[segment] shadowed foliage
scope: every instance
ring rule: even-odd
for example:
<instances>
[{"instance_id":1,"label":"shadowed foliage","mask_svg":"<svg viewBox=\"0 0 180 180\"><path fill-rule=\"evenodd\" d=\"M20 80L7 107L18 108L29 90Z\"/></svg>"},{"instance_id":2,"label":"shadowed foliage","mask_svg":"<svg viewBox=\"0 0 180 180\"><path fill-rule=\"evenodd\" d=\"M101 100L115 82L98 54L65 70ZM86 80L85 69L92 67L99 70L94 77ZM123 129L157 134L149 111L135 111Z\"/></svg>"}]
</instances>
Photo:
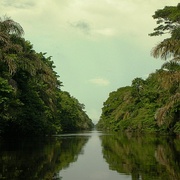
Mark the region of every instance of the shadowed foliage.
<instances>
[{"instance_id":1,"label":"shadowed foliage","mask_svg":"<svg viewBox=\"0 0 180 180\"><path fill-rule=\"evenodd\" d=\"M158 27L155 28L153 33L150 34L150 36L157 36L162 35L168 33L170 34L170 38L165 39L152 49L152 54L155 58L159 57L164 60L170 60L162 65L161 69L157 70L154 73L150 74L148 78L144 80L141 78L136 78L132 81L132 85L128 87L123 87L109 94L109 97L104 104L99 122L98 121L97 127L103 129L120 130L144 132L150 132L173 133L180 134L180 66L179 62L180 58L180 3L176 6L170 6L160 10L157 10L153 16L153 18L157 20Z\"/></svg>"},{"instance_id":2,"label":"shadowed foliage","mask_svg":"<svg viewBox=\"0 0 180 180\"><path fill-rule=\"evenodd\" d=\"M51 57L47 57L45 53L34 51L33 46L30 42L25 40L22 36L24 32L21 26L10 18L6 17L4 19L0 19L0 135L9 135L11 134L20 136L23 135L29 136L34 135L56 134L64 130L71 130L88 129L93 126L92 122L86 114L78 100L69 95L64 97L65 92L61 91L60 86L61 88L62 83L59 79L59 77L54 70L55 67ZM66 101L70 102L70 104L63 103ZM73 111L71 111L73 105Z\"/></svg>"}]
</instances>

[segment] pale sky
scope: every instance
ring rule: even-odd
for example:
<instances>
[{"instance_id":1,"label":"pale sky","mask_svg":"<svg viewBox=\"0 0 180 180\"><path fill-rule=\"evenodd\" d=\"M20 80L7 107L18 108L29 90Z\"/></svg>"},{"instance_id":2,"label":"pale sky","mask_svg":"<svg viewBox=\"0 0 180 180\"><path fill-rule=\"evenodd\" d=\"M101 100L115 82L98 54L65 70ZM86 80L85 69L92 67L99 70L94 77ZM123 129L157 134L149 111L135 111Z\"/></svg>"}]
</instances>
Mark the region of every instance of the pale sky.
<instances>
[{"instance_id":1,"label":"pale sky","mask_svg":"<svg viewBox=\"0 0 180 180\"><path fill-rule=\"evenodd\" d=\"M180 0L15 0L0 0L0 17L5 15L9 16L15 21L21 24L25 32L25 39L30 41L34 45L34 49L38 52L47 52L47 56L51 56L56 66L56 72L60 75L60 79L63 83L62 90L68 91L73 96L79 100L79 102L85 104L87 115L96 123L99 119L103 103L108 97L110 92L114 91L123 86L131 85L132 80L137 77L146 78L151 73L160 68L164 61L155 59L149 55L152 48L165 37L152 37L148 36L156 26L156 21L151 17L157 9L162 9L166 6L176 6Z\"/></svg>"}]
</instances>

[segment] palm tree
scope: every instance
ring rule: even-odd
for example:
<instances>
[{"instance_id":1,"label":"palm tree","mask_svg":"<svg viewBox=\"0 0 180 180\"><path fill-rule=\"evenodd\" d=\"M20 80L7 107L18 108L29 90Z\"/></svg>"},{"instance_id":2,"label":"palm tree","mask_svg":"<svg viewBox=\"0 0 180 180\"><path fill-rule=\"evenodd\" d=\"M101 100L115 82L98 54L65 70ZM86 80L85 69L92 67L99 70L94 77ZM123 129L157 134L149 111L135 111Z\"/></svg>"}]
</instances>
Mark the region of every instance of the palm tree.
<instances>
[{"instance_id":1,"label":"palm tree","mask_svg":"<svg viewBox=\"0 0 180 180\"><path fill-rule=\"evenodd\" d=\"M166 126L170 128L172 124L176 124L175 123L180 120L177 117L179 113L179 111L177 107L180 103L180 67L180 63L176 61L169 61L162 65L161 69L158 73L157 79L160 81L160 89L168 90L170 94L169 98L167 100L161 108L157 109L155 116L156 121L157 119L157 124L160 126L165 124Z\"/></svg>"},{"instance_id":2,"label":"palm tree","mask_svg":"<svg viewBox=\"0 0 180 180\"><path fill-rule=\"evenodd\" d=\"M17 67L16 62L16 55L13 53L10 52L19 52L23 49L19 45L13 42L11 38L20 38L24 33L24 31L20 24L14 21L10 18L5 16L4 18L0 18L0 60L1 62L6 64L8 67L10 74L13 74L16 70Z\"/></svg>"},{"instance_id":3,"label":"palm tree","mask_svg":"<svg viewBox=\"0 0 180 180\"><path fill-rule=\"evenodd\" d=\"M179 39L168 38L164 40L152 49L151 53L153 57L158 58L160 57L161 59L166 60L173 57L173 59L171 60L180 61L180 39Z\"/></svg>"},{"instance_id":4,"label":"palm tree","mask_svg":"<svg viewBox=\"0 0 180 180\"><path fill-rule=\"evenodd\" d=\"M166 60L170 58L172 58L172 60L180 61L180 3L178 3L177 6L165 6L164 9L157 10L153 16L154 19L157 19L157 22L156 22L158 26L155 29L154 27L154 32L149 34L151 36L159 36L165 34L170 34L170 38L165 39L161 42L155 47L152 50L151 54L156 58L160 57L161 59Z\"/></svg>"},{"instance_id":5,"label":"palm tree","mask_svg":"<svg viewBox=\"0 0 180 180\"><path fill-rule=\"evenodd\" d=\"M6 42L7 40L8 38L9 40L9 35L13 34L19 37L20 37L24 34L24 30L23 29L20 25L20 24L14 21L9 17L5 16L2 20L2 18L0 18L0 40Z\"/></svg>"}]
</instances>

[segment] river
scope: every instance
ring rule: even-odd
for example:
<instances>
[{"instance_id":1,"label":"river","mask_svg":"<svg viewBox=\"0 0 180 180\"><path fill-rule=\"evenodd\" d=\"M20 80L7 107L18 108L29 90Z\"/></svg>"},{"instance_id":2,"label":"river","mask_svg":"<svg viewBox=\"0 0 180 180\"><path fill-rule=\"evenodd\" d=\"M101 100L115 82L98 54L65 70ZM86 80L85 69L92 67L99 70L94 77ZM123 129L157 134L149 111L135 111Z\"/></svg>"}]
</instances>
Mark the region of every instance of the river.
<instances>
[{"instance_id":1,"label":"river","mask_svg":"<svg viewBox=\"0 0 180 180\"><path fill-rule=\"evenodd\" d=\"M121 134L105 133L93 130L95 131L62 134L49 138L33 138L19 139L9 138L5 140L3 139L0 140L0 179L7 180L132 180L180 180L180 140L176 138L161 136L156 137L152 135L134 136L130 134Z\"/></svg>"}]
</instances>

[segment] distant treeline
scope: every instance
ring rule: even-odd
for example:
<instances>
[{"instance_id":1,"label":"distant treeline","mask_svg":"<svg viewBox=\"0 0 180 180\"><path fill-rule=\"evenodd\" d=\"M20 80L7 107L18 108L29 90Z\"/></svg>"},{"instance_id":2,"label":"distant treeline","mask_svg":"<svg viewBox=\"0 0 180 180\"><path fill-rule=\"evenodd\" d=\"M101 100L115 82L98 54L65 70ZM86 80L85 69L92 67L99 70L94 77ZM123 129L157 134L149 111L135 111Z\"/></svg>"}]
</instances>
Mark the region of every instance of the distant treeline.
<instances>
[{"instance_id":1,"label":"distant treeline","mask_svg":"<svg viewBox=\"0 0 180 180\"><path fill-rule=\"evenodd\" d=\"M64 131L71 131L83 129L90 129L94 125L85 112L83 104L79 103L77 99L73 97L67 92L62 91L60 88L62 84L57 74L54 70L55 67L51 57L47 57L45 53L38 53L33 49L33 45L22 37L24 33L23 29L20 24L7 17L0 18L0 136L17 135L42 135L55 134Z\"/></svg>"},{"instance_id":2,"label":"distant treeline","mask_svg":"<svg viewBox=\"0 0 180 180\"><path fill-rule=\"evenodd\" d=\"M180 3L176 6L168 6L161 10L157 10L153 16L157 21L158 26L153 30L155 31L149 35L152 36L157 36L169 33L170 37L165 39L152 49L152 55L156 58L160 58L167 61L160 69L153 73L145 80L141 78L136 78L132 81L132 85L130 86L120 88L116 91L110 93L108 98L104 104L101 116L97 126L100 129L123 131L154 132L180 134L180 63L179 65L180 59Z\"/></svg>"}]
</instances>

